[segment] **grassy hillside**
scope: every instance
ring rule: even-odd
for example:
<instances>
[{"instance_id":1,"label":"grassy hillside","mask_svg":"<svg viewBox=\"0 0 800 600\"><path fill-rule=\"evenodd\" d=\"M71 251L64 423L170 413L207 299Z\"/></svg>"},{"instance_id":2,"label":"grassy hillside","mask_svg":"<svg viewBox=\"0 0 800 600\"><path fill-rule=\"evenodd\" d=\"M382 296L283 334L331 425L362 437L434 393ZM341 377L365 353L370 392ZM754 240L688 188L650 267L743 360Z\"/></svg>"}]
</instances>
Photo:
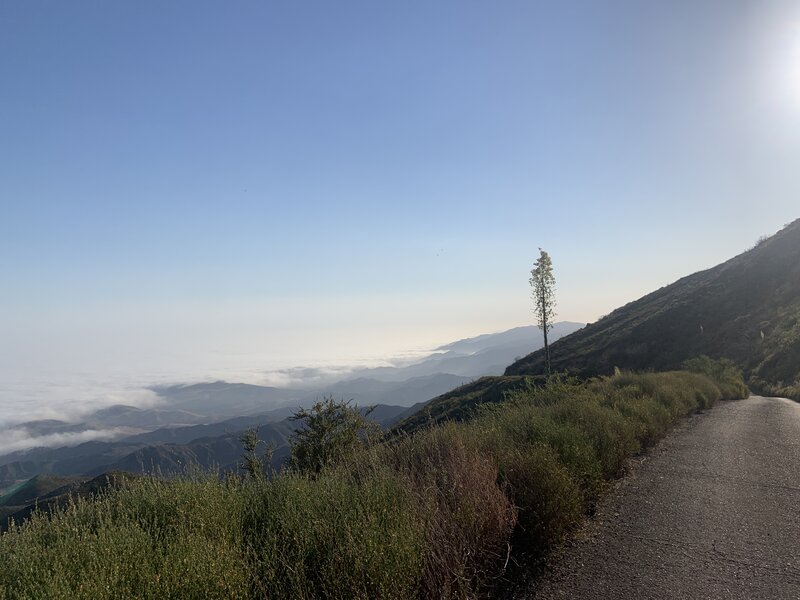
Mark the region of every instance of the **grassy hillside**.
<instances>
[{"instance_id":1,"label":"grassy hillside","mask_svg":"<svg viewBox=\"0 0 800 600\"><path fill-rule=\"evenodd\" d=\"M67 477L55 475L37 475L20 485L15 487L12 492L0 498L0 505L9 506L24 506L58 489L82 480L77 477Z\"/></svg>"},{"instance_id":2,"label":"grassy hillside","mask_svg":"<svg viewBox=\"0 0 800 600\"><path fill-rule=\"evenodd\" d=\"M6 503L0 507L0 532L7 531L12 521L18 524L29 520L34 512L45 514L64 509L79 498L90 499L110 489L118 489L135 479L136 475L120 472L111 471L91 479L81 479L74 477L60 477L45 475L37 476L17 488L25 494L5 498Z\"/></svg>"},{"instance_id":3,"label":"grassy hillside","mask_svg":"<svg viewBox=\"0 0 800 600\"><path fill-rule=\"evenodd\" d=\"M741 382L719 382L695 372L622 374L581 384L555 380L509 394L505 402L485 406L467 422L439 425L369 447L317 473L286 472L273 479L210 476L166 481L141 476L114 491L101 490L90 500L80 497L48 517L40 516L0 536L0 598L46 597L51 598L474 598L503 585L515 564L530 564L560 541L593 505L608 479L619 475L626 457L655 442L679 418L723 398L719 383L727 390L745 391Z\"/></svg>"},{"instance_id":4,"label":"grassy hillside","mask_svg":"<svg viewBox=\"0 0 800 600\"><path fill-rule=\"evenodd\" d=\"M800 375L800 220L797 220L750 250L714 268L691 275L618 309L595 323L552 344L551 351L554 370L586 375L609 374L616 367L636 370L677 368L685 359L702 354L733 359L751 380L781 387L797 385ZM534 352L508 367L505 375L535 375L544 372L543 352Z\"/></svg>"},{"instance_id":5,"label":"grassy hillside","mask_svg":"<svg viewBox=\"0 0 800 600\"><path fill-rule=\"evenodd\" d=\"M435 398L395 426L395 430L408 433L418 430L432 424L438 424L449 421L461 421L470 419L480 408L484 403L496 403L504 401L508 393L523 389L535 382L543 383L545 378L540 378L517 376L509 377L483 377L467 384L459 387Z\"/></svg>"}]
</instances>

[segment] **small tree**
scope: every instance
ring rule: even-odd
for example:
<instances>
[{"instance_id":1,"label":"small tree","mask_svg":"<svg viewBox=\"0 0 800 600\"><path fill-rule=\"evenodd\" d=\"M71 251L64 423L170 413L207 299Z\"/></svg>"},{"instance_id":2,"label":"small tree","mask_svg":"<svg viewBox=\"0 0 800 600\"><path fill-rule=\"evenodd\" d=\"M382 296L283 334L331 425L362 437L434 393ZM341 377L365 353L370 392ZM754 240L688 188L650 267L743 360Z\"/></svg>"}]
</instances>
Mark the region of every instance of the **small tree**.
<instances>
[{"instance_id":1,"label":"small tree","mask_svg":"<svg viewBox=\"0 0 800 600\"><path fill-rule=\"evenodd\" d=\"M293 437L289 465L294 470L305 472L317 473L327 466L341 461L351 456L360 448L374 441L380 433L380 427L366 418L373 409L368 409L363 413L348 401L336 402L332 396L315 403L310 410L300 409L289 419L302 421L304 426L296 430Z\"/></svg>"},{"instance_id":2,"label":"small tree","mask_svg":"<svg viewBox=\"0 0 800 600\"><path fill-rule=\"evenodd\" d=\"M239 467L248 476L254 480L258 481L263 480L268 470L272 475L272 461L274 449L272 445L260 440L258 434L258 428L256 427L245 431L240 438L244 451ZM262 455L258 456L258 445L265 444L265 449Z\"/></svg>"},{"instance_id":3,"label":"small tree","mask_svg":"<svg viewBox=\"0 0 800 600\"><path fill-rule=\"evenodd\" d=\"M553 272L551 259L547 252L539 248L540 255L534 264L529 281L532 289L532 296L534 303L534 312L537 320L537 324L543 333L547 374L551 375L551 364L548 340L548 333L552 328L555 315L555 280Z\"/></svg>"}]
</instances>

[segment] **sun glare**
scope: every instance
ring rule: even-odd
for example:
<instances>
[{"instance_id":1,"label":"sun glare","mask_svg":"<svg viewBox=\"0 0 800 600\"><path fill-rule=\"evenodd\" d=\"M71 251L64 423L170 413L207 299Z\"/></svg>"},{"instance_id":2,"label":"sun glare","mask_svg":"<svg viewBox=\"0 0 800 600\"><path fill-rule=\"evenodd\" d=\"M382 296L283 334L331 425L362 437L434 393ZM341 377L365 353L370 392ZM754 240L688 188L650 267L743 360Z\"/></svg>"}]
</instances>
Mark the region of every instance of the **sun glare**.
<instances>
[{"instance_id":1,"label":"sun glare","mask_svg":"<svg viewBox=\"0 0 800 600\"><path fill-rule=\"evenodd\" d=\"M763 55L762 71L763 97L773 109L778 111L786 116L793 115L800 115L800 21L794 19L785 21L767 33L764 39L764 48L769 50Z\"/></svg>"},{"instance_id":2,"label":"sun glare","mask_svg":"<svg viewBox=\"0 0 800 600\"><path fill-rule=\"evenodd\" d=\"M782 45L783 55L782 62L782 72L781 79L783 79L782 86L784 90L784 101L792 111L800 111L800 24L795 24L789 29Z\"/></svg>"},{"instance_id":3,"label":"sun glare","mask_svg":"<svg viewBox=\"0 0 800 600\"><path fill-rule=\"evenodd\" d=\"M787 62L788 72L788 81L790 100L793 106L800 111L800 26L796 26L793 30L789 44L789 54Z\"/></svg>"}]
</instances>

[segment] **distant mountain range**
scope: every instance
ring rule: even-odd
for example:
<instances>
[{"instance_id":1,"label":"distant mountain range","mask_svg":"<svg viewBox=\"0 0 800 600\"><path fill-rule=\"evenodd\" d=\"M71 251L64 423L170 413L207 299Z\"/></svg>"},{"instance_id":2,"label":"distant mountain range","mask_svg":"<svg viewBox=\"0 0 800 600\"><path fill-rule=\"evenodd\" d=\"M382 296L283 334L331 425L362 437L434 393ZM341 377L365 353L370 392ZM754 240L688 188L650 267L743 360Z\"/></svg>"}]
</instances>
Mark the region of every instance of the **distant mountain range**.
<instances>
[{"instance_id":1,"label":"distant mountain range","mask_svg":"<svg viewBox=\"0 0 800 600\"><path fill-rule=\"evenodd\" d=\"M240 439L245 429L258 428L260 438L273 446L275 466L279 466L288 453L289 440L298 425L286 417L284 408L262 414L236 418L212 424L160 429L110 442L93 441L69 447L41 448L11 453L0 458L0 488L6 488L19 481L42 474L65 476L72 475L95 476L107 471L124 471L133 473L156 472L166 475L185 473L189 468L199 467L205 469L236 470L238 461L244 453ZM369 416L385 428L408 415L408 407L377 405Z\"/></svg>"},{"instance_id":2,"label":"distant mountain range","mask_svg":"<svg viewBox=\"0 0 800 600\"><path fill-rule=\"evenodd\" d=\"M154 387L150 388L159 395L171 409L204 415L206 419L210 417L219 418L228 418L261 412L268 408L279 407L297 399L302 395L302 391L273 387L218 381L216 382Z\"/></svg>"},{"instance_id":3,"label":"distant mountain range","mask_svg":"<svg viewBox=\"0 0 800 600\"><path fill-rule=\"evenodd\" d=\"M499 333L487 334L454 342L436 349L434 353L420 361L404 367L382 367L362 370L357 373L359 377L388 382L402 381L414 377L421 377L444 373L471 378L502 374L508 364L543 346L543 335L537 326L526 326L516 328ZM550 334L550 340L555 340L581 329L586 323L564 322L556 322Z\"/></svg>"},{"instance_id":4,"label":"distant mountain range","mask_svg":"<svg viewBox=\"0 0 800 600\"><path fill-rule=\"evenodd\" d=\"M219 381L215 382L168 386L153 388L163 399L163 406L145 409L121 404L98 410L79 424L53 420L28 422L17 426L33 437L72 434L112 428L119 433L114 441L92 441L54 448L42 447L8 453L0 457L0 491L30 478L46 474L56 477L92 477L107 471L143 472L156 470L164 474L184 472L190 465L205 468L235 469L242 454L241 433L248 428L259 427L260 437L274 445L276 466L288 455L289 439L297 425L287 419L301 406L307 407L325 396L349 400L362 407L376 406L370 417L386 429L416 411L431 399L483 375L502 372L502 366L542 343L541 332L532 326L457 341L437 349L434 353L409 365L355 371L352 378L315 389L269 387ZM556 323L553 338L578 330L582 323Z\"/></svg>"}]
</instances>

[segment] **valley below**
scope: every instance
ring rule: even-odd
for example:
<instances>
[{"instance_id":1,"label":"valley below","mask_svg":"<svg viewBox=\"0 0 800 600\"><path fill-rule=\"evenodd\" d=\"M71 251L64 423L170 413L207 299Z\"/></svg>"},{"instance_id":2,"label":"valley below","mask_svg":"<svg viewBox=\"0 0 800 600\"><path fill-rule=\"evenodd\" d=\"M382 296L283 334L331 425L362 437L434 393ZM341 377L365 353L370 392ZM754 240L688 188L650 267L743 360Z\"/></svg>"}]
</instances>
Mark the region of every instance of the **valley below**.
<instances>
[{"instance_id":1,"label":"valley below","mask_svg":"<svg viewBox=\"0 0 800 600\"><path fill-rule=\"evenodd\" d=\"M482 376L499 375L510 361L542 346L541 332L533 325L451 342L410 363L346 370L347 378L336 380L331 374L322 382L319 368L297 368L290 370L294 385L279 387L220 381L204 383L161 385L151 388L158 398L157 404L140 407L120 404L103 407L78 419L66 420L51 419L20 422L0 430L0 518L24 509L13 492L27 481L38 478L31 486L41 492L28 498L31 503L43 495L74 492L74 480L87 482L107 472L158 473L169 477L195 468L236 472L243 450L240 437L247 429L258 428L260 438L273 446L273 467L279 468L289 453L290 439L297 426L289 417L301 407L307 408L325 396L348 401L363 408L374 407L369 418L385 429L413 414L432 399ZM551 335L554 340L580 329L583 323L557 322Z\"/></svg>"}]
</instances>

